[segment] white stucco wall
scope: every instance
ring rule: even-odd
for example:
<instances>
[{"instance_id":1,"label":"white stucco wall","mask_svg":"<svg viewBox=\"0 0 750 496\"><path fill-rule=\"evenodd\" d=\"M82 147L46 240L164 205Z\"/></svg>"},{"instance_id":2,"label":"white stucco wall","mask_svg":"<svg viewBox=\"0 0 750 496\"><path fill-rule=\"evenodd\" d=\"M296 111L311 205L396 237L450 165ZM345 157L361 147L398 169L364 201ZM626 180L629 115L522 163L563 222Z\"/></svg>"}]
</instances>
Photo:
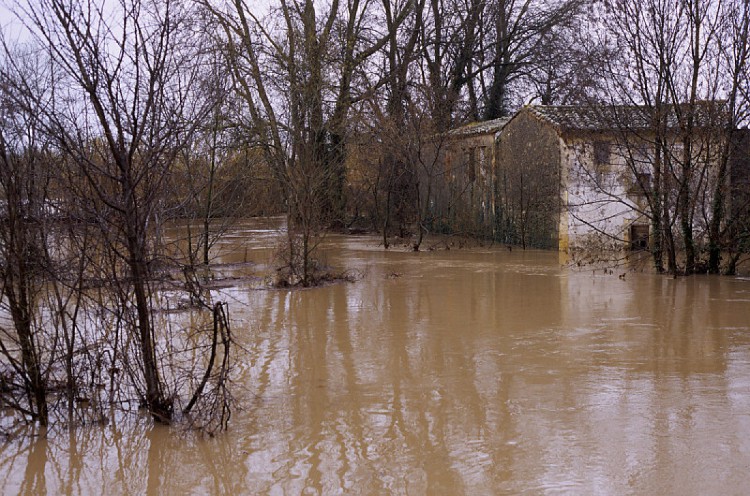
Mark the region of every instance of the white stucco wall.
<instances>
[{"instance_id":1,"label":"white stucco wall","mask_svg":"<svg viewBox=\"0 0 750 496\"><path fill-rule=\"evenodd\" d=\"M561 137L562 163L564 172L563 179L563 208L561 224L561 233L566 232L568 240L565 244L561 235L561 249L584 250L621 250L629 245L629 228L634 222L641 223L647 222L639 210L639 206L634 199L627 194L632 184L632 171L626 166L623 154L618 152L614 144L610 142L609 160L598 164L595 158L593 142L580 140L567 142Z\"/></svg>"}]
</instances>

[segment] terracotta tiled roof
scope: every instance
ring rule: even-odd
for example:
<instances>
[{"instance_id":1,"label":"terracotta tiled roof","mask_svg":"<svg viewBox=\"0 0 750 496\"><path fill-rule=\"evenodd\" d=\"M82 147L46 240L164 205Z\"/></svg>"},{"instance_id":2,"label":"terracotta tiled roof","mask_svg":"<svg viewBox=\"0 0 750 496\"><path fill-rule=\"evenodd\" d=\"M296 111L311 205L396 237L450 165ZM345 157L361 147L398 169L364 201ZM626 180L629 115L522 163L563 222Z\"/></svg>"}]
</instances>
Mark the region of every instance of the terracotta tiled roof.
<instances>
[{"instance_id":1,"label":"terracotta tiled roof","mask_svg":"<svg viewBox=\"0 0 750 496\"><path fill-rule=\"evenodd\" d=\"M641 108L633 107L579 106L528 106L530 112L564 131L573 130L585 130L590 131L614 129L621 122L620 126L635 122L644 123L645 113Z\"/></svg>"},{"instance_id":2,"label":"terracotta tiled roof","mask_svg":"<svg viewBox=\"0 0 750 496\"><path fill-rule=\"evenodd\" d=\"M509 122L510 118L500 118L498 119L471 123L461 127L452 130L447 133L451 136L459 137L492 133L499 131Z\"/></svg>"},{"instance_id":3,"label":"terracotta tiled roof","mask_svg":"<svg viewBox=\"0 0 750 496\"><path fill-rule=\"evenodd\" d=\"M651 109L644 106L608 106L604 105L560 106L537 106L526 107L529 111L563 131L602 131L618 129L646 129L651 127ZM718 124L718 118L726 115L724 102L718 101L705 101L698 104L698 126L709 126ZM678 114L673 107L668 107L668 127L673 128L679 127Z\"/></svg>"}]
</instances>

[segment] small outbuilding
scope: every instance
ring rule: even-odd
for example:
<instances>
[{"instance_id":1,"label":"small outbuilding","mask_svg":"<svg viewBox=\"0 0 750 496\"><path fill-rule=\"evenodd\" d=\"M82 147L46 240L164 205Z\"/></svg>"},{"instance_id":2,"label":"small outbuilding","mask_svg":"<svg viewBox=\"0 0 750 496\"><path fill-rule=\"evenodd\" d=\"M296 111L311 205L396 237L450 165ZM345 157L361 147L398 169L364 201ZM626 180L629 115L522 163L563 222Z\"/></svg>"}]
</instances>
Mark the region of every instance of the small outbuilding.
<instances>
[{"instance_id":1,"label":"small outbuilding","mask_svg":"<svg viewBox=\"0 0 750 496\"><path fill-rule=\"evenodd\" d=\"M439 181L440 189L436 195L441 217L450 231L489 237L494 236L498 179L497 174L497 142L499 134L510 118L504 118L470 124L452 130L442 137L438 144L443 180Z\"/></svg>"}]
</instances>

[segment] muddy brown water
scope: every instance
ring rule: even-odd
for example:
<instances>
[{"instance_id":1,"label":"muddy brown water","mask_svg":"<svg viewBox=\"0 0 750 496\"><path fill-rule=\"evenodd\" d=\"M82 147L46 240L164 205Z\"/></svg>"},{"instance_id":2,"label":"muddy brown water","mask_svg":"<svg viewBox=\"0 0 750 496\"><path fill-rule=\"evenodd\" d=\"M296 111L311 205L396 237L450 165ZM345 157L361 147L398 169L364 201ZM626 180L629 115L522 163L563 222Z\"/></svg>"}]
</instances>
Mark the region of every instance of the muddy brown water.
<instances>
[{"instance_id":1,"label":"muddy brown water","mask_svg":"<svg viewBox=\"0 0 750 496\"><path fill-rule=\"evenodd\" d=\"M361 280L308 290L259 290L242 284L221 291L217 297L229 302L234 334L245 349L237 357L236 405L228 431L213 438L193 436L175 428L155 427L139 417L119 416L105 426L58 430L45 439L7 441L0 452L0 487L5 494L473 494L748 494L750 483L750 279L721 277L668 278L648 273L606 274L560 267L557 253L483 248L415 253L381 248L376 237L329 236L323 255L330 266L361 270ZM235 228L216 250L223 262L267 261L276 235L268 223L249 222Z\"/></svg>"}]
</instances>

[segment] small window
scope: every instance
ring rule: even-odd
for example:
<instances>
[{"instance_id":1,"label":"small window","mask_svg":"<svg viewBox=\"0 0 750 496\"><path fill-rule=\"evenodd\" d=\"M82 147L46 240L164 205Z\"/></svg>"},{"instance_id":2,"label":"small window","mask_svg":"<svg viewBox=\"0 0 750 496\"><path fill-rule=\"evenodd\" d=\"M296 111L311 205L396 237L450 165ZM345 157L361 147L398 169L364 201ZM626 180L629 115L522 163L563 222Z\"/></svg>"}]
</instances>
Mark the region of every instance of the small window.
<instances>
[{"instance_id":1,"label":"small window","mask_svg":"<svg viewBox=\"0 0 750 496\"><path fill-rule=\"evenodd\" d=\"M595 141L593 147L593 176L596 182L601 184L605 181L611 171L610 157L611 153L610 143L605 141Z\"/></svg>"},{"instance_id":2,"label":"small window","mask_svg":"<svg viewBox=\"0 0 750 496\"><path fill-rule=\"evenodd\" d=\"M632 224L630 228L630 249L634 251L649 250L649 226L646 224Z\"/></svg>"},{"instance_id":3,"label":"small window","mask_svg":"<svg viewBox=\"0 0 750 496\"><path fill-rule=\"evenodd\" d=\"M478 156L477 160L478 164L478 174L483 180L486 176L488 165L487 147L483 146L478 148Z\"/></svg>"},{"instance_id":4,"label":"small window","mask_svg":"<svg viewBox=\"0 0 750 496\"><path fill-rule=\"evenodd\" d=\"M595 165L600 166L605 166L609 165L610 161L611 149L610 143L605 141L595 141L594 144L594 157Z\"/></svg>"}]
</instances>

